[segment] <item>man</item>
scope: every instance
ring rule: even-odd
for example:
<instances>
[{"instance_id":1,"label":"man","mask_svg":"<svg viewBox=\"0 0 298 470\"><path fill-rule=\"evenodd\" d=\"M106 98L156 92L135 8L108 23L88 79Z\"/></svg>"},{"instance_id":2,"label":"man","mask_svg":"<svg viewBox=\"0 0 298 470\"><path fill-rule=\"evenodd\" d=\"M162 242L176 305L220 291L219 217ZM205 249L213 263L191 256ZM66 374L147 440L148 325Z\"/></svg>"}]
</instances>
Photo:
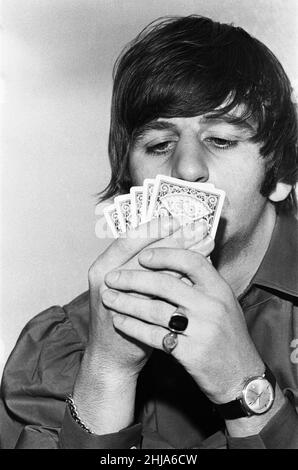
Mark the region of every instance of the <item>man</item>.
<instances>
[{"instance_id":1,"label":"man","mask_svg":"<svg viewBox=\"0 0 298 470\"><path fill-rule=\"evenodd\" d=\"M117 239L95 261L89 271L90 290L65 307L53 307L33 319L23 331L5 369L2 386L1 447L37 448L298 448L298 364L291 360L291 345L298 336L297 222L294 186L297 178L297 121L289 82L279 62L265 46L241 29L195 16L159 20L141 33L124 51L117 63L115 72L109 148L112 170L111 181L102 199L130 190L130 186L160 173L193 182L208 182L225 191L226 197L215 245L202 221L184 230L174 218L155 219Z\"/></svg>"}]
</instances>

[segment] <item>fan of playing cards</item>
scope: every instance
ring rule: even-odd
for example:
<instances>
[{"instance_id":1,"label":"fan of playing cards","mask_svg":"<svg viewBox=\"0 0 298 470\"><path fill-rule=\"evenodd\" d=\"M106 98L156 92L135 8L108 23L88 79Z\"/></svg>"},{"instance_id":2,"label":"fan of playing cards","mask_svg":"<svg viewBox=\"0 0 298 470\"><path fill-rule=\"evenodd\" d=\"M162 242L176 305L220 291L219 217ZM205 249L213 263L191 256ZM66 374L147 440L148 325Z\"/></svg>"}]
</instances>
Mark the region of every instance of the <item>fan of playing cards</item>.
<instances>
[{"instance_id":1,"label":"fan of playing cards","mask_svg":"<svg viewBox=\"0 0 298 470\"><path fill-rule=\"evenodd\" d=\"M187 224L198 220L202 218L205 219L208 225L208 233L214 238L215 236L224 200L225 195L224 191L215 188L213 184L205 183L195 183L175 178L162 175L158 175L155 179L145 179L143 185L132 187L129 194L122 195L115 197L114 203L104 209L104 214L108 224L115 238L126 232L129 228L135 228L140 224L145 223L156 217L173 215L171 216L179 218L181 224Z\"/></svg>"}]
</instances>

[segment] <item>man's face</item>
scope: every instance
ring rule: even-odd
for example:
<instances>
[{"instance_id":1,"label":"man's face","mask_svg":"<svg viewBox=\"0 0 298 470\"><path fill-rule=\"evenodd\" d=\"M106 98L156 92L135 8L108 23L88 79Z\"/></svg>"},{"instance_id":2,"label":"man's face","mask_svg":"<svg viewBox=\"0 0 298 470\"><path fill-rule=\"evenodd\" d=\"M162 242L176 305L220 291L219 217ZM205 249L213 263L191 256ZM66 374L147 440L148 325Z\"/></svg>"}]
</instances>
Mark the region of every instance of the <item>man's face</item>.
<instances>
[{"instance_id":1,"label":"man's face","mask_svg":"<svg viewBox=\"0 0 298 470\"><path fill-rule=\"evenodd\" d=\"M251 141L254 132L253 125L247 123L241 124L231 123L230 116L225 115L219 118L212 118L207 115L188 118L159 119L146 125L137 132L135 140L130 152L130 168L133 184L142 186L144 178L154 178L158 173L194 182L208 182L225 191L226 195L222 216L224 229L222 243L232 241L236 243L247 240L263 215L268 201L259 193L264 177L264 161L260 155L260 145Z\"/></svg>"}]
</instances>

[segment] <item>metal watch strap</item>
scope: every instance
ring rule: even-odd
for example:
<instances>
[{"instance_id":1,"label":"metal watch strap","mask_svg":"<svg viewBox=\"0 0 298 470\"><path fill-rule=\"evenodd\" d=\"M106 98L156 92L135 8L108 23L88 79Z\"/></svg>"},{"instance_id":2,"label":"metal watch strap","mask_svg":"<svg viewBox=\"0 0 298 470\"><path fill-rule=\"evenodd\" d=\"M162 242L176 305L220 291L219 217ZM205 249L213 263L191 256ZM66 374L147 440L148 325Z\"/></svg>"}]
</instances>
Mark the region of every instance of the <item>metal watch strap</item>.
<instances>
[{"instance_id":1,"label":"metal watch strap","mask_svg":"<svg viewBox=\"0 0 298 470\"><path fill-rule=\"evenodd\" d=\"M234 400L227 403L221 404L214 404L215 408L221 416L222 418L230 420L236 419L244 417L251 416L253 413L249 413L247 409L243 406L240 397ZM275 390L276 380L273 374L265 363L265 372L263 376L272 386L273 390Z\"/></svg>"}]
</instances>

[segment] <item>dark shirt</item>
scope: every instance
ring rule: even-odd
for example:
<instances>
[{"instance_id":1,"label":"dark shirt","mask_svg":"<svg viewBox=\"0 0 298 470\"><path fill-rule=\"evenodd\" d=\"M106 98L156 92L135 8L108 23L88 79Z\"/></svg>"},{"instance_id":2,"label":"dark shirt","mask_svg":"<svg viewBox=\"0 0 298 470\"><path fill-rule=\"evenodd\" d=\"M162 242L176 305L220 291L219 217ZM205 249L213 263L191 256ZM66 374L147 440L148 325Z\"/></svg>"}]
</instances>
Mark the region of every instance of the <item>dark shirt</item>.
<instances>
[{"instance_id":1,"label":"dark shirt","mask_svg":"<svg viewBox=\"0 0 298 470\"><path fill-rule=\"evenodd\" d=\"M187 373L171 356L156 350L141 373L138 382L135 419L135 424L117 433L101 436L88 434L74 421L65 405L65 396L72 391L87 340L89 311L88 292L83 294L64 307L54 306L33 318L24 328L8 361L3 375L0 406L0 448L128 448L135 446L148 449L155 448L298 448L298 331L298 225L295 217L278 217L269 248L249 287L240 300L249 330L260 355L273 372L281 389L287 397L286 403L258 435L241 438L229 437L222 422L210 402ZM214 344L214 354L221 354L221 344Z\"/></svg>"}]
</instances>

